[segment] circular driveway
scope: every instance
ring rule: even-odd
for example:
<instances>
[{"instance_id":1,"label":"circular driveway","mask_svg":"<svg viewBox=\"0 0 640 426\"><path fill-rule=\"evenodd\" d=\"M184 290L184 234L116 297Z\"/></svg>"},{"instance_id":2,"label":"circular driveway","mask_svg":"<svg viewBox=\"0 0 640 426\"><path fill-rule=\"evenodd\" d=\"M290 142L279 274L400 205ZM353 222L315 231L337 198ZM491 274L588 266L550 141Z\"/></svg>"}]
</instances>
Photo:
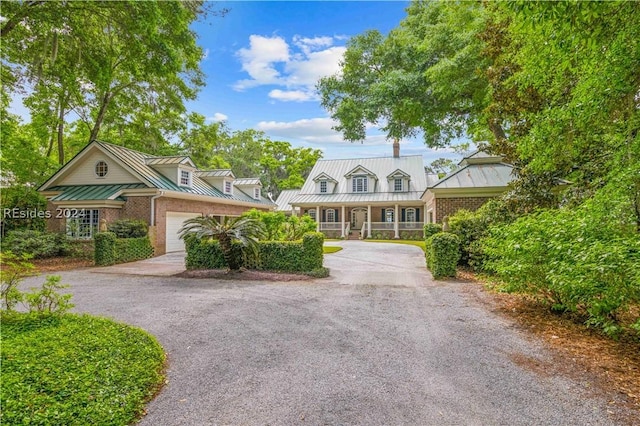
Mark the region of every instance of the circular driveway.
<instances>
[{"instance_id":1,"label":"circular driveway","mask_svg":"<svg viewBox=\"0 0 640 426\"><path fill-rule=\"evenodd\" d=\"M324 257L333 275L327 279L284 283L227 281L103 273L90 269L62 272L63 282L70 284L76 311L108 316L143 328L156 335L168 354L167 385L147 407L148 413L141 421L141 425L346 425L607 425L616 423L608 412L608 400L590 394L585 383L544 373L544 366L551 362L551 355L506 320L489 312L480 292L471 284L452 281L432 281L424 266L424 256L418 247L344 240L342 251ZM532 363L540 366L535 372L521 366Z\"/></svg>"}]
</instances>

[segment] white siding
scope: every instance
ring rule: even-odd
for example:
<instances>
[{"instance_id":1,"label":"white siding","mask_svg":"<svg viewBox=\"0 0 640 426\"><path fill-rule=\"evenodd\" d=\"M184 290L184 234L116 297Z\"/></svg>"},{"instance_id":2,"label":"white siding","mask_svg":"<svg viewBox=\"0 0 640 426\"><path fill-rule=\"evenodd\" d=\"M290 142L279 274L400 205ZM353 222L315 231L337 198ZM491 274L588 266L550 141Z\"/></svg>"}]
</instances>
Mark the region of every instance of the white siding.
<instances>
[{"instance_id":1,"label":"white siding","mask_svg":"<svg viewBox=\"0 0 640 426\"><path fill-rule=\"evenodd\" d=\"M80 163L74 165L56 185L89 185L112 184L139 183L140 179L131 174L112 159L97 149L95 149L84 157ZM102 177L98 177L95 173L95 165L100 161L105 161L108 166L108 172L106 176Z\"/></svg>"}]
</instances>

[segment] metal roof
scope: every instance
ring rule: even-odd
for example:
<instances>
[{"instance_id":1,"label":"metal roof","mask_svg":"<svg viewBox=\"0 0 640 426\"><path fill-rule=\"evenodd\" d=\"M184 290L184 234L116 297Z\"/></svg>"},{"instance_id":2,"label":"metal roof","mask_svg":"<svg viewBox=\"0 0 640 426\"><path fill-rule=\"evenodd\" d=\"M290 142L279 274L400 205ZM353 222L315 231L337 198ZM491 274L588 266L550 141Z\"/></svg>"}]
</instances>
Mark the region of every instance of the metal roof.
<instances>
[{"instance_id":1,"label":"metal roof","mask_svg":"<svg viewBox=\"0 0 640 426\"><path fill-rule=\"evenodd\" d=\"M77 185L57 186L47 189L47 191L61 191L61 193L53 197L50 201L77 201L100 200L124 200L119 196L114 196L123 190L130 189L136 189L149 188L145 185L141 183L139 184L122 184L100 185Z\"/></svg>"},{"instance_id":2,"label":"metal roof","mask_svg":"<svg viewBox=\"0 0 640 426\"><path fill-rule=\"evenodd\" d=\"M260 179L256 178L238 178L234 180L234 185L239 186L253 186L255 185L262 186Z\"/></svg>"},{"instance_id":3,"label":"metal roof","mask_svg":"<svg viewBox=\"0 0 640 426\"><path fill-rule=\"evenodd\" d=\"M447 189L478 188L505 187L514 179L513 170L513 166L505 163L488 163L484 164L469 164L449 174L434 184L428 189Z\"/></svg>"},{"instance_id":4,"label":"metal roof","mask_svg":"<svg viewBox=\"0 0 640 426\"><path fill-rule=\"evenodd\" d=\"M195 172L196 176L203 177L235 177L231 169L217 169L216 170L212 170L198 171Z\"/></svg>"},{"instance_id":5,"label":"metal roof","mask_svg":"<svg viewBox=\"0 0 640 426\"><path fill-rule=\"evenodd\" d=\"M343 204L350 203L371 203L388 204L408 202L412 203L419 202L423 191L412 191L408 192L384 192L362 193L345 193L323 194L300 194L292 199L290 203L299 204L327 205L335 203Z\"/></svg>"},{"instance_id":6,"label":"metal roof","mask_svg":"<svg viewBox=\"0 0 640 426\"><path fill-rule=\"evenodd\" d=\"M318 160L309 175L311 179L307 179L301 190L301 195L316 195L323 197L334 195L340 195L346 198L352 197L359 200L369 197L375 197L375 193L384 193L387 199L391 193L395 195L402 194L410 194L412 190L421 193L426 189L427 185L422 155L413 156L386 157L332 160ZM344 176L360 167L367 170L377 177L374 193L355 194L351 192L351 181ZM411 176L409 192L401 193L395 193L386 177L398 170L398 169ZM323 173L338 180L334 194L316 194L316 185L313 179ZM421 195L417 195L415 199L419 200Z\"/></svg>"},{"instance_id":7,"label":"metal roof","mask_svg":"<svg viewBox=\"0 0 640 426\"><path fill-rule=\"evenodd\" d=\"M147 165L166 165L183 164L187 163L191 166L196 167L188 156L166 156L164 157L149 157L144 160Z\"/></svg>"},{"instance_id":8,"label":"metal roof","mask_svg":"<svg viewBox=\"0 0 640 426\"><path fill-rule=\"evenodd\" d=\"M240 190L236 191L232 194L225 194L210 185L198 176L197 172L192 175L192 187L178 185L145 163L149 155L117 145L96 141L95 143L117 158L123 163L134 171L155 188L197 195L202 195L225 199L247 202L264 205L273 206L273 203L269 200L262 199L258 200L251 197Z\"/></svg>"},{"instance_id":9,"label":"metal roof","mask_svg":"<svg viewBox=\"0 0 640 426\"><path fill-rule=\"evenodd\" d=\"M293 208L290 204L291 200L295 197L300 194L300 189L291 189L287 190L283 190L275 201L277 205L276 211L284 211L289 212L293 210Z\"/></svg>"}]
</instances>

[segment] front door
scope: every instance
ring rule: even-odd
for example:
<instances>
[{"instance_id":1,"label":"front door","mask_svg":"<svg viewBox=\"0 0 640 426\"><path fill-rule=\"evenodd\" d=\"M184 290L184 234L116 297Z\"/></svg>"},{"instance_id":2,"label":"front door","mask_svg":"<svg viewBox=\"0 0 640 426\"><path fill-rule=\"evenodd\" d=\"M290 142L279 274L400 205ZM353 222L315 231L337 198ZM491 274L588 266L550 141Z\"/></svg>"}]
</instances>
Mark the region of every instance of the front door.
<instances>
[{"instance_id":1,"label":"front door","mask_svg":"<svg viewBox=\"0 0 640 426\"><path fill-rule=\"evenodd\" d=\"M363 224L367 222L367 209L353 209L351 212L351 229L359 231L362 228Z\"/></svg>"}]
</instances>

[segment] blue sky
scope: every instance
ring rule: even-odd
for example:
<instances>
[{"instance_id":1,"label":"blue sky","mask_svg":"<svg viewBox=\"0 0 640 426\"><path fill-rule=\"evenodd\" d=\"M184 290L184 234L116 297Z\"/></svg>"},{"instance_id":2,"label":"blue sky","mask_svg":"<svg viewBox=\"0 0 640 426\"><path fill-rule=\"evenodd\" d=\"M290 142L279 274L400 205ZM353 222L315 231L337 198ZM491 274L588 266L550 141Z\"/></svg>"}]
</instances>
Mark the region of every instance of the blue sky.
<instances>
[{"instance_id":1,"label":"blue sky","mask_svg":"<svg viewBox=\"0 0 640 426\"><path fill-rule=\"evenodd\" d=\"M271 139L288 141L295 147L309 147L322 150L325 159L392 156L392 144L382 132L372 127L363 143L352 143L344 141L339 133L330 128L335 124L320 104L314 87L319 78L336 73L348 39L370 29L376 29L385 35L406 16L405 9L410 3L405 1L227 1L216 3L217 7L231 9L225 17L210 16L192 25L205 54L200 66L206 75L206 85L200 92L197 100L187 104L188 110L200 113L211 121L225 121L231 130L255 129L265 132ZM401 155L423 155L426 164L440 157L458 160L462 157L448 149L435 151L426 147L420 139L412 140L401 140ZM15 98L10 110L26 118L29 112Z\"/></svg>"},{"instance_id":2,"label":"blue sky","mask_svg":"<svg viewBox=\"0 0 640 426\"><path fill-rule=\"evenodd\" d=\"M319 78L336 72L348 39L369 29L376 29L385 34L397 26L406 15L405 9L410 2L398 1L356 1L352 2L330 1L291 2L287 1L218 2L219 7L232 9L224 18L212 17L193 26L199 37L199 43L206 52L201 66L207 77L207 85L200 94L198 100L189 104L189 109L201 113L211 121L224 120L232 130L251 128L264 131L272 139L285 140L296 146L303 146L322 150L326 159L387 156L392 155L392 147L383 134L375 129L370 130L366 140L361 143L344 142L340 134L331 129L333 123L328 114L320 105L314 87ZM461 158L447 150L434 151L429 149L419 140L403 140L401 146L402 155L421 154L427 163L439 157Z\"/></svg>"}]
</instances>

